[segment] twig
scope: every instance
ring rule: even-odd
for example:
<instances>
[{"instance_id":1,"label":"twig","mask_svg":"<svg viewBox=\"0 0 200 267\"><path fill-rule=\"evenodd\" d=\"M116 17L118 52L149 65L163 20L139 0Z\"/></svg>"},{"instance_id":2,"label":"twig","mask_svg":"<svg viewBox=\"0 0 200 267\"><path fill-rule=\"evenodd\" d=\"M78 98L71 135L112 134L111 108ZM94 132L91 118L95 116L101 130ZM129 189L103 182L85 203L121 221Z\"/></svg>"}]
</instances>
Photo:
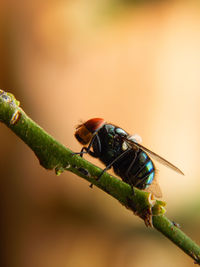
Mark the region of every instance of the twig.
<instances>
[{"instance_id":1,"label":"twig","mask_svg":"<svg viewBox=\"0 0 200 267\"><path fill-rule=\"evenodd\" d=\"M130 186L122 181L114 177L107 173L103 174L100 180L96 180L102 170L89 162L78 156L73 154L73 152L62 145L46 132L27 116L25 112L19 107L19 103L12 94L0 90L0 121L4 123L30 147L36 155L41 165L47 169L54 169L57 175L61 174L63 171L68 170L87 180L118 200L123 205L134 212L134 213L144 220L146 226L153 226L183 250L187 254L195 260L195 263L200 264L200 247L177 227L177 225L169 220L163 215L165 211L164 207L165 203L162 201L155 200L151 194L134 188L134 196Z\"/></svg>"}]
</instances>

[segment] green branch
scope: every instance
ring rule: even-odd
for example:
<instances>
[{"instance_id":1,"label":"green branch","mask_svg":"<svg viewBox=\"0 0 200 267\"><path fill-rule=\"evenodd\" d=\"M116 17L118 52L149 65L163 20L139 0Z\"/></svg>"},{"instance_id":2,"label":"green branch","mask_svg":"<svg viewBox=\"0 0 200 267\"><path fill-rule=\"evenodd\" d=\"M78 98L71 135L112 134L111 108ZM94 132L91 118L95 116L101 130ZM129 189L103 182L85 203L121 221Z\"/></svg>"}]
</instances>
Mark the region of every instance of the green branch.
<instances>
[{"instance_id":1,"label":"green branch","mask_svg":"<svg viewBox=\"0 0 200 267\"><path fill-rule=\"evenodd\" d=\"M51 136L47 133L25 114L25 112L20 108L19 103L12 94L0 90L0 121L4 123L30 147L36 155L41 165L47 169L54 169L57 175L61 174L63 171L68 170L87 180L118 200L122 205L131 210L137 215L144 220L146 226L153 226L178 246L186 253L196 261L194 262L200 264L200 247L180 230L178 227L164 216L165 208L164 210L165 203L164 202L153 199L152 194L134 188L134 196L130 186L122 181L114 177L107 173L103 174L100 180L96 180L102 170L79 156L73 154L73 152L58 142Z\"/></svg>"}]
</instances>

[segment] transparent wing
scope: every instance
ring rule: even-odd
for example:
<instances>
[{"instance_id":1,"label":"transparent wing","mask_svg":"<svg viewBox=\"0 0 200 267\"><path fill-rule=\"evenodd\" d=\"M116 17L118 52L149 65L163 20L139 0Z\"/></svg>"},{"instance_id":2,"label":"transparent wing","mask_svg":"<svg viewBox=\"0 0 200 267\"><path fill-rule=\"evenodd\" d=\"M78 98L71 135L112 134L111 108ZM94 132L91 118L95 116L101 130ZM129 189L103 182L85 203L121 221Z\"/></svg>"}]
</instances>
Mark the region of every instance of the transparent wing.
<instances>
[{"instance_id":1,"label":"transparent wing","mask_svg":"<svg viewBox=\"0 0 200 267\"><path fill-rule=\"evenodd\" d=\"M161 198L162 196L162 192L155 176L152 182L152 183L148 188L144 189L144 191L153 193L156 197Z\"/></svg>"},{"instance_id":2,"label":"transparent wing","mask_svg":"<svg viewBox=\"0 0 200 267\"><path fill-rule=\"evenodd\" d=\"M180 174L184 175L184 173L177 167L162 157L145 147L138 143L133 141L134 140L131 140L127 139L127 141L130 145L134 147L135 146L142 149L143 150L148 153L151 157L159 162L164 165Z\"/></svg>"}]
</instances>

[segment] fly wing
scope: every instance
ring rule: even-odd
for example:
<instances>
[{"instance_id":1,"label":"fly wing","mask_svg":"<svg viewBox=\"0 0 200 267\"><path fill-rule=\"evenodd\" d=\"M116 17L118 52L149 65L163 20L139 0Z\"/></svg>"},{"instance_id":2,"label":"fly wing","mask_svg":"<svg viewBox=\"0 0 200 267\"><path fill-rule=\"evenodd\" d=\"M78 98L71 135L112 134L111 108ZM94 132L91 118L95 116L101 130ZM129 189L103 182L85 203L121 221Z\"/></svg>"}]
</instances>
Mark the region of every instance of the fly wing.
<instances>
[{"instance_id":1,"label":"fly wing","mask_svg":"<svg viewBox=\"0 0 200 267\"><path fill-rule=\"evenodd\" d=\"M184 175L184 173L177 167L162 157L145 147L138 143L133 141L134 140L131 140L127 139L127 141L131 146L140 148L149 154L151 157L159 162L164 165L180 174Z\"/></svg>"},{"instance_id":2,"label":"fly wing","mask_svg":"<svg viewBox=\"0 0 200 267\"><path fill-rule=\"evenodd\" d=\"M155 176L150 186L146 189L143 189L147 192L150 192L154 194L156 197L161 198L162 196L162 192L160 187L157 181L156 177Z\"/></svg>"}]
</instances>

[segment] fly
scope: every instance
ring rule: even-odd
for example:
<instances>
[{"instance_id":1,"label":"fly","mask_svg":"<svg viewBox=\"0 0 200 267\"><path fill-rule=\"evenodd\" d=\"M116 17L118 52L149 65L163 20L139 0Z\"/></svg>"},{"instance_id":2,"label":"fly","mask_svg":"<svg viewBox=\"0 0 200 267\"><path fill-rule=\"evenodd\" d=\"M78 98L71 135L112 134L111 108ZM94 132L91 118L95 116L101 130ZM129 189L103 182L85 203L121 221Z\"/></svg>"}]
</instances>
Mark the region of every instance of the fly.
<instances>
[{"instance_id":1,"label":"fly","mask_svg":"<svg viewBox=\"0 0 200 267\"><path fill-rule=\"evenodd\" d=\"M151 158L156 160L180 174L184 175L182 171L174 165L157 154L140 144L138 136L132 136L118 126L105 122L105 120L101 118L93 118L80 125L76 128L75 137L83 146L80 155L81 157L85 153L97 158L106 166L101 175L112 167L115 174L120 177L125 182L134 187L144 190L151 191L156 196L161 198L162 195L160 188L156 181L155 174L155 166Z\"/></svg>"}]
</instances>

